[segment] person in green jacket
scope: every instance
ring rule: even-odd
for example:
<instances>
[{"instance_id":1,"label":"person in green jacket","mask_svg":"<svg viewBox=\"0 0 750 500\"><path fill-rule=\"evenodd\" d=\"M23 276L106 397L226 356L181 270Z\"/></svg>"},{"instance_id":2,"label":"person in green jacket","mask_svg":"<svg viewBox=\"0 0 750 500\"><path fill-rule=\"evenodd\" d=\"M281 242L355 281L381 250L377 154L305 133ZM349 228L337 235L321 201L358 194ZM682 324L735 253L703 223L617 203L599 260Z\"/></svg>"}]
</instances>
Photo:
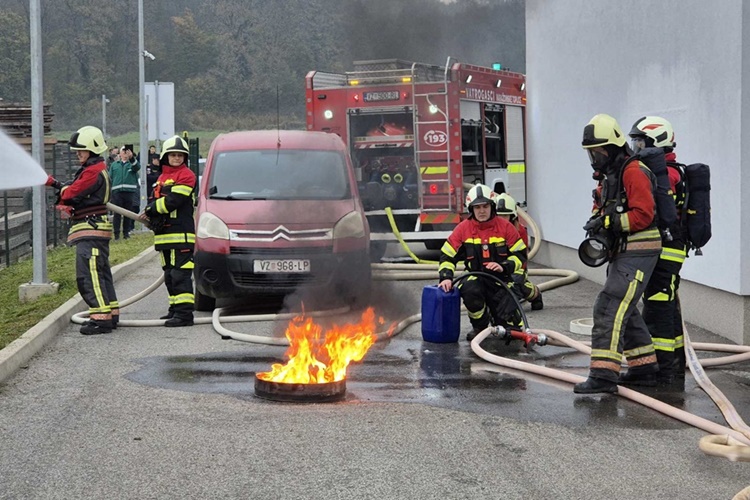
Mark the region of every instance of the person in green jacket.
<instances>
[{"instance_id":1,"label":"person in green jacket","mask_svg":"<svg viewBox=\"0 0 750 500\"><path fill-rule=\"evenodd\" d=\"M111 164L108 169L111 180L111 203L136 213L139 211L139 175L140 165L132 150L132 145L124 145L120 152L119 159ZM122 235L124 239L128 239L134 226L134 220L115 213L113 217L114 239L119 240L122 220Z\"/></svg>"}]
</instances>

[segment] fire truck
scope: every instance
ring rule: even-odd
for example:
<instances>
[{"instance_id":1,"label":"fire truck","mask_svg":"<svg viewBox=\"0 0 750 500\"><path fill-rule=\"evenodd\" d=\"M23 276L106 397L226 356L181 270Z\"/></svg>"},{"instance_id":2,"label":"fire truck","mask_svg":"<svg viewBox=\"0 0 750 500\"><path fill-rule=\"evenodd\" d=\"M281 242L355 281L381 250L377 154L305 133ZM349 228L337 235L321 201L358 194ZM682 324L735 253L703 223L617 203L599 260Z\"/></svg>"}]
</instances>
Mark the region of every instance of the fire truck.
<instances>
[{"instance_id":1,"label":"fire truck","mask_svg":"<svg viewBox=\"0 0 750 500\"><path fill-rule=\"evenodd\" d=\"M525 75L510 71L456 62L449 56L444 67L395 59L385 60L357 61L352 72L338 73L311 71L306 76L306 129L339 134L348 146L356 172L358 184L371 231L371 252L376 260L382 256L387 242L396 240L392 220L406 242L423 242L428 249L439 249L456 224L467 215L464 205L465 192L475 183L484 183L499 193L507 192L523 206L526 200L525 165Z\"/></svg>"}]
</instances>

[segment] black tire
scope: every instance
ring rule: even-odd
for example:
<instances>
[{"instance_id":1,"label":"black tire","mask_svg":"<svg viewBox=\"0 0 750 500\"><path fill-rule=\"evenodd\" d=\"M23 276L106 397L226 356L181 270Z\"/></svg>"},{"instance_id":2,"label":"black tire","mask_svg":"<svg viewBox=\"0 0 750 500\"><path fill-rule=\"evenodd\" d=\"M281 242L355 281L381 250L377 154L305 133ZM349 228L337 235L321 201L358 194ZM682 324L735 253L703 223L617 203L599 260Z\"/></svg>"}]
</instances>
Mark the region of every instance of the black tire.
<instances>
[{"instance_id":1,"label":"black tire","mask_svg":"<svg viewBox=\"0 0 750 500\"><path fill-rule=\"evenodd\" d=\"M196 311L209 312L213 311L215 308L216 299L212 297L203 294L196 290L195 295L195 302L194 304Z\"/></svg>"},{"instance_id":2,"label":"black tire","mask_svg":"<svg viewBox=\"0 0 750 500\"><path fill-rule=\"evenodd\" d=\"M383 241L370 241L370 262L377 263L383 258L387 249L387 242Z\"/></svg>"},{"instance_id":3,"label":"black tire","mask_svg":"<svg viewBox=\"0 0 750 500\"><path fill-rule=\"evenodd\" d=\"M444 243L444 241L438 240L428 240L423 242L427 250L435 251L441 249Z\"/></svg>"}]
</instances>

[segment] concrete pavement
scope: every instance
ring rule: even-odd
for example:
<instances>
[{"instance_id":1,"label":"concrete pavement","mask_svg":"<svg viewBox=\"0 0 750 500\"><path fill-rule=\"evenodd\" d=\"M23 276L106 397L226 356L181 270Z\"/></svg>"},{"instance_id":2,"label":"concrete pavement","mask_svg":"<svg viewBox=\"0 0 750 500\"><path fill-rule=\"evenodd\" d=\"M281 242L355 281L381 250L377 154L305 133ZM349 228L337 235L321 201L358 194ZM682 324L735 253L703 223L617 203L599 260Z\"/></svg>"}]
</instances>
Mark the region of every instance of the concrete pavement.
<instances>
[{"instance_id":1,"label":"concrete pavement","mask_svg":"<svg viewBox=\"0 0 750 500\"><path fill-rule=\"evenodd\" d=\"M254 374L283 359L284 348L223 340L207 325L173 329L159 327L121 328L109 335L90 337L79 335L77 325L63 323L61 330L41 352L0 387L0 498L472 498L729 498L750 484L749 465L703 455L696 444L705 433L613 395L575 396L570 385L502 369L478 359L463 339L457 344L433 344L422 342L419 322L387 342L375 344L363 361L350 367L345 401L329 404L281 404L258 399L253 394ZM584 281L545 293L545 310L529 312L530 326L565 331L571 319L589 316L598 285ZM390 322L419 311L421 287L433 282L376 282L374 308ZM540 347L529 353L518 346L487 340L485 349L512 357L585 374L587 357L564 348ZM747 363L709 371L713 379L745 417L750 406L750 368ZM724 419L689 376L683 393L657 393L656 397L720 423ZM146 258L116 281L121 300L149 286L160 273L157 258ZM167 295L163 286L147 298L123 310L123 319L154 319L166 311ZM282 335L286 321L277 322L226 324L234 330L260 335ZM245 301L244 312L273 312L284 309L282 301ZM723 342L709 332L691 329L695 341ZM335 320L344 321L357 317L351 313Z\"/></svg>"}]
</instances>

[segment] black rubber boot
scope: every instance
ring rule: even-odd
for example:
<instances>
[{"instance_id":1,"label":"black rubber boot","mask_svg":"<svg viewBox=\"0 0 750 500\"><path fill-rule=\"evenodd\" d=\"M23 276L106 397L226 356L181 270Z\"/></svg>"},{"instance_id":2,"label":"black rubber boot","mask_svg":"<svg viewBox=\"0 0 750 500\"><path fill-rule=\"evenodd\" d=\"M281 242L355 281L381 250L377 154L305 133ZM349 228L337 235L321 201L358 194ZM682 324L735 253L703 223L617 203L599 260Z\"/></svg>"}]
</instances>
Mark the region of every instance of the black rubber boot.
<instances>
[{"instance_id":1,"label":"black rubber boot","mask_svg":"<svg viewBox=\"0 0 750 500\"><path fill-rule=\"evenodd\" d=\"M622 385L626 385L648 387L655 387L657 384L657 372L649 373L634 373L628 372L620 375L618 383Z\"/></svg>"},{"instance_id":2,"label":"black rubber boot","mask_svg":"<svg viewBox=\"0 0 750 500\"><path fill-rule=\"evenodd\" d=\"M538 297L531 301L531 309L534 310L542 310L544 306L541 291L538 296Z\"/></svg>"},{"instance_id":3,"label":"black rubber boot","mask_svg":"<svg viewBox=\"0 0 750 500\"><path fill-rule=\"evenodd\" d=\"M168 314L162 316L158 319L165 320L171 319L175 316L174 315L173 311L169 311Z\"/></svg>"},{"instance_id":4,"label":"black rubber boot","mask_svg":"<svg viewBox=\"0 0 750 500\"><path fill-rule=\"evenodd\" d=\"M84 335L89 335L106 334L112 332L112 321L101 321L89 320L81 326L80 333Z\"/></svg>"},{"instance_id":5,"label":"black rubber boot","mask_svg":"<svg viewBox=\"0 0 750 500\"><path fill-rule=\"evenodd\" d=\"M604 393L616 393L618 389L616 383L608 380L590 377L585 381L574 385L573 393L581 394Z\"/></svg>"},{"instance_id":6,"label":"black rubber boot","mask_svg":"<svg viewBox=\"0 0 750 500\"><path fill-rule=\"evenodd\" d=\"M165 321L164 326L169 327L182 327L193 326L194 322L193 318L173 317Z\"/></svg>"}]
</instances>

